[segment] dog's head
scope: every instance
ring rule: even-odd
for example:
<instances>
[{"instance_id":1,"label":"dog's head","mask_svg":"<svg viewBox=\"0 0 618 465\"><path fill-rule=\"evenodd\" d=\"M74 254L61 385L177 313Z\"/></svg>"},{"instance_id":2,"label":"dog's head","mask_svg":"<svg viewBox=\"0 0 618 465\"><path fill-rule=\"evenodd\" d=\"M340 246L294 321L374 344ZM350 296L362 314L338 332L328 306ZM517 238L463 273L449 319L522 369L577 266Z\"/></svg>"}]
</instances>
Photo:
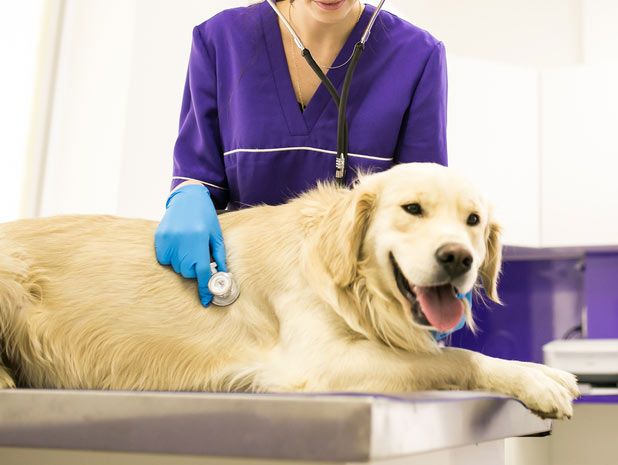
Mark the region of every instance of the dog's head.
<instances>
[{"instance_id":1,"label":"dog's head","mask_svg":"<svg viewBox=\"0 0 618 465\"><path fill-rule=\"evenodd\" d=\"M382 173L362 177L350 195L350 200L335 233L336 243L323 249L324 263L339 287L351 291L356 297L361 312L342 315L353 328L364 332L373 331L388 344L408 348L415 345L406 330L412 333L431 330L447 331L455 327L464 314L469 325L473 325L472 314L460 295L471 291L479 280L491 300L498 302L497 283L501 260L500 228L493 218L489 204L472 185L449 168L427 163L402 164Z\"/></svg>"}]
</instances>

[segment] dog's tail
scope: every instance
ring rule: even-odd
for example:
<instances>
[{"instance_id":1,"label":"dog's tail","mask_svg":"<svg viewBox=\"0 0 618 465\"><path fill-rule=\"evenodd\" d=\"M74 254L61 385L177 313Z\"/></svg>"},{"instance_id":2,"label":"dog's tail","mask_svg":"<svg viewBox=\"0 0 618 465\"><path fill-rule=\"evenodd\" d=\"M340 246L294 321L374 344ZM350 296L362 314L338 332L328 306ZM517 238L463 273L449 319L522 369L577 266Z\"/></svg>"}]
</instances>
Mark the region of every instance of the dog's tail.
<instances>
[{"instance_id":1,"label":"dog's tail","mask_svg":"<svg viewBox=\"0 0 618 465\"><path fill-rule=\"evenodd\" d=\"M6 388L15 387L15 379L7 365L13 365L23 350L22 344L28 340L24 338L25 324L25 317L24 312L41 300L42 286L41 274L32 266L32 262L22 250L14 244L0 237L0 388Z\"/></svg>"}]
</instances>

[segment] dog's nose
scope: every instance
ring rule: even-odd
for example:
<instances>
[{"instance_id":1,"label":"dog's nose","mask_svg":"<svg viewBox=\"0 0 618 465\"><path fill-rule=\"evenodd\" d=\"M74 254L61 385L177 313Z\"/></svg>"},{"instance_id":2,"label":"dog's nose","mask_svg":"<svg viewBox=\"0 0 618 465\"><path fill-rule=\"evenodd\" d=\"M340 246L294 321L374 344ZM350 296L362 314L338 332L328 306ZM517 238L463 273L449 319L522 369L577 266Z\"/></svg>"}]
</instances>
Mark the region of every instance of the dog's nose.
<instances>
[{"instance_id":1,"label":"dog's nose","mask_svg":"<svg viewBox=\"0 0 618 465\"><path fill-rule=\"evenodd\" d=\"M473 257L466 247L460 244L454 243L447 243L438 248L435 254L436 259L450 277L453 278L460 276L470 270L473 262Z\"/></svg>"}]
</instances>

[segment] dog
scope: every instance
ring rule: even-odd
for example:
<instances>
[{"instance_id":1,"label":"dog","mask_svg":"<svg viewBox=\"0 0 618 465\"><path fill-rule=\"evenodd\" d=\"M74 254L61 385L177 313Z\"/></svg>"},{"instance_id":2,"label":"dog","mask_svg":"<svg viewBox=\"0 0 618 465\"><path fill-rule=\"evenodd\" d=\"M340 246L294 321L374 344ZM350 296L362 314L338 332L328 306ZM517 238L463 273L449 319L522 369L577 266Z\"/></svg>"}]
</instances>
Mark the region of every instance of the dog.
<instances>
[{"instance_id":1,"label":"dog","mask_svg":"<svg viewBox=\"0 0 618 465\"><path fill-rule=\"evenodd\" d=\"M153 244L156 222L107 216L65 216L21 220L0 225L0 387L148 390L283 392L311 391L403 392L421 390L482 390L513 396L542 417L565 418L572 416L572 399L578 395L576 380L571 374L537 364L496 359L463 349L439 347L430 331L450 329L464 316L469 326L475 327L470 307L456 294L466 293L481 283L488 298L499 303L497 284L501 261L500 229L487 202L472 185L449 168L427 163L398 165L386 171L361 177L351 190L325 183L280 206L265 205L220 215L229 269L241 288L239 299L228 307L201 306L195 280L185 279L156 261Z\"/></svg>"}]
</instances>

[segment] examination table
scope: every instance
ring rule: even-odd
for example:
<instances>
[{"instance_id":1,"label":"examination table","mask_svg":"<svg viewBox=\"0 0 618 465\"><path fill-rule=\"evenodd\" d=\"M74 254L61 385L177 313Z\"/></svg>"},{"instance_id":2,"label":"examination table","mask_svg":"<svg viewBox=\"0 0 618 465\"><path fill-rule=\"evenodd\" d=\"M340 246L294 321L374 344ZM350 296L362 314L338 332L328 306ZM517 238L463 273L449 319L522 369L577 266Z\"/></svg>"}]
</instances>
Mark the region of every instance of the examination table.
<instances>
[{"instance_id":1,"label":"examination table","mask_svg":"<svg viewBox=\"0 0 618 465\"><path fill-rule=\"evenodd\" d=\"M505 464L504 438L548 434L552 422L538 418L516 400L492 394L472 392L422 392L404 395L332 394L243 394L36 390L18 389L0 391L0 465L40 463L51 464L87 463L176 464L299 464L328 463L417 464L448 465L453 464Z\"/></svg>"}]
</instances>

